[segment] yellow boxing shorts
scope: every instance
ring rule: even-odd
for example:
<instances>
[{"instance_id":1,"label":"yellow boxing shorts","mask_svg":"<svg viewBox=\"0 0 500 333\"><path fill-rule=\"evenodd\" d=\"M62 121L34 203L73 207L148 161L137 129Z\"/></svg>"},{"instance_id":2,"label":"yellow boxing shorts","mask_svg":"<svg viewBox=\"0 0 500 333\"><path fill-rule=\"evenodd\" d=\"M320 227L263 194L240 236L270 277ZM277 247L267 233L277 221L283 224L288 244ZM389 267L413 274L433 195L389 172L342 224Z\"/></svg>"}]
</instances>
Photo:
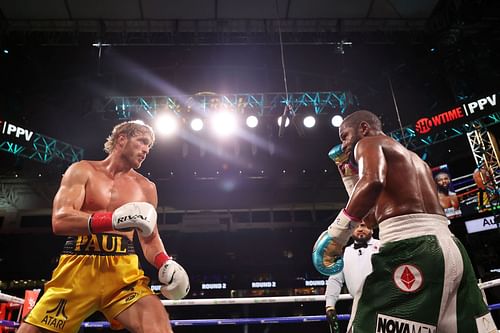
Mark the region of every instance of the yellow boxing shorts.
<instances>
[{"instance_id":1,"label":"yellow boxing shorts","mask_svg":"<svg viewBox=\"0 0 500 333\"><path fill-rule=\"evenodd\" d=\"M112 319L143 297L154 294L148 286L149 280L139 266L138 257L135 253L132 242L123 236L111 234L94 234L86 236L69 237L58 264L52 275L52 279L46 283L43 295L32 311L28 315L25 320L29 324L54 332L78 332L82 321L98 310L103 313L109 322L117 322Z\"/></svg>"}]
</instances>

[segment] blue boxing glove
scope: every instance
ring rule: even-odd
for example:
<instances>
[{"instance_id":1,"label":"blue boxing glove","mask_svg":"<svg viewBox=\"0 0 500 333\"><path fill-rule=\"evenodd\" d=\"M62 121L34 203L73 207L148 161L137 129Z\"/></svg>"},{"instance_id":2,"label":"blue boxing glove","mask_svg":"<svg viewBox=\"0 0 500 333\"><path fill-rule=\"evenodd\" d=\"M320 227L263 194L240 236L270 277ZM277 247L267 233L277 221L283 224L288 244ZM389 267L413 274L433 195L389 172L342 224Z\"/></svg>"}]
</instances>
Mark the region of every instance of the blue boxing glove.
<instances>
[{"instance_id":1,"label":"blue boxing glove","mask_svg":"<svg viewBox=\"0 0 500 333\"><path fill-rule=\"evenodd\" d=\"M335 249L336 244L334 243L332 238L328 235L328 231L324 231L319 237L314 245L312 254L312 258L313 264L317 271L324 275L328 276L336 274L342 271L344 264L341 255L335 256L326 255L326 253L337 252Z\"/></svg>"}]
</instances>

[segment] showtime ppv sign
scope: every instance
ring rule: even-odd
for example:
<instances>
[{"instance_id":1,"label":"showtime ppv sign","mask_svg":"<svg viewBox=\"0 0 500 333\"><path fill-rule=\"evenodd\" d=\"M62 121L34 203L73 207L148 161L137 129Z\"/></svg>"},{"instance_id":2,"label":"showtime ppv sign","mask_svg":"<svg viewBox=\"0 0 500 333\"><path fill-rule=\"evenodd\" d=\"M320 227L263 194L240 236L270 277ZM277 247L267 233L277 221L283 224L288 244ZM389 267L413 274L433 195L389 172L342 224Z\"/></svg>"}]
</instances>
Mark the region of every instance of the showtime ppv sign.
<instances>
[{"instance_id":1,"label":"showtime ppv sign","mask_svg":"<svg viewBox=\"0 0 500 333\"><path fill-rule=\"evenodd\" d=\"M17 126L13 124L6 121L0 120L0 123L1 133L8 136L12 136L18 139L25 140L23 141L29 142L33 136L34 132L19 126Z\"/></svg>"},{"instance_id":2,"label":"showtime ppv sign","mask_svg":"<svg viewBox=\"0 0 500 333\"><path fill-rule=\"evenodd\" d=\"M460 120L471 120L488 112L490 108L496 106L496 94L492 94L492 95L481 98L454 108L445 112L429 117L425 117L418 120L415 125L415 131L419 134L425 134L436 128L438 128L446 124L451 124Z\"/></svg>"}]
</instances>

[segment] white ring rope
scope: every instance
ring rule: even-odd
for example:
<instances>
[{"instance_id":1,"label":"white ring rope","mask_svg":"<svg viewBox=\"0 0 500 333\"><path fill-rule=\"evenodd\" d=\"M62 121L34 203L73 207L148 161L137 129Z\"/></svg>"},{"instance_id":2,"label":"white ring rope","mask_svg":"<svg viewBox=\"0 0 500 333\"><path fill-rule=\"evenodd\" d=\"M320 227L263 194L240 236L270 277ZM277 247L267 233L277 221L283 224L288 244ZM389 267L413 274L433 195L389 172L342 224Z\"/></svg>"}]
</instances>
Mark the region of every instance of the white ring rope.
<instances>
[{"instance_id":1,"label":"white ring rope","mask_svg":"<svg viewBox=\"0 0 500 333\"><path fill-rule=\"evenodd\" d=\"M306 302L310 302L325 301L325 295L316 295L314 296L286 296L264 297L252 297L230 298L202 299L193 299L171 300L162 300L163 305L173 306L196 305L210 305L233 304L252 304L275 303L283 303ZM341 300L352 299L352 296L348 294L343 294L338 298Z\"/></svg>"},{"instance_id":2,"label":"white ring rope","mask_svg":"<svg viewBox=\"0 0 500 333\"><path fill-rule=\"evenodd\" d=\"M272 303L282 303L305 302L325 301L325 295L317 295L315 296L287 296L265 297L254 297L232 298L201 299L164 300L161 301L163 305L175 306L194 305L209 305L232 304L249 304ZM11 302L13 303L24 304L24 299L6 294L0 292L0 301ZM343 300L352 299L352 296L348 294L343 294L339 296L339 300Z\"/></svg>"},{"instance_id":3,"label":"white ring rope","mask_svg":"<svg viewBox=\"0 0 500 333\"><path fill-rule=\"evenodd\" d=\"M254 297L232 298L199 299L166 300L162 300L162 305L174 306L197 305L213 305L236 304L251 304L274 303L312 302L325 301L325 295L316 295L314 296L287 296L265 297ZM24 299L4 294L0 292L0 301L12 302L22 304L24 303ZM500 279L496 279L480 283L478 285L480 289L486 289L500 285ZM338 300L343 300L352 299L352 297L348 294L341 294Z\"/></svg>"},{"instance_id":4,"label":"white ring rope","mask_svg":"<svg viewBox=\"0 0 500 333\"><path fill-rule=\"evenodd\" d=\"M24 304L24 299L14 296L13 296L6 294L0 292L0 301L15 303L20 304Z\"/></svg>"}]
</instances>

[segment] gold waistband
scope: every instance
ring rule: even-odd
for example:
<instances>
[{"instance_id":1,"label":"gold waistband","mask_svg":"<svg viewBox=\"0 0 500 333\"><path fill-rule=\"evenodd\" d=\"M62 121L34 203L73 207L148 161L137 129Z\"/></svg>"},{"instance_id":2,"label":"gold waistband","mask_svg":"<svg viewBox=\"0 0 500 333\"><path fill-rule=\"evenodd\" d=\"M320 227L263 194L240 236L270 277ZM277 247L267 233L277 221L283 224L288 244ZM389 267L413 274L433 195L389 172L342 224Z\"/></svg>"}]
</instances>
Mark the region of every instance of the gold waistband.
<instances>
[{"instance_id":1,"label":"gold waistband","mask_svg":"<svg viewBox=\"0 0 500 333\"><path fill-rule=\"evenodd\" d=\"M93 255L126 255L135 253L133 242L124 236L115 234L92 234L88 235L72 236L68 237L63 249L62 254Z\"/></svg>"}]
</instances>

